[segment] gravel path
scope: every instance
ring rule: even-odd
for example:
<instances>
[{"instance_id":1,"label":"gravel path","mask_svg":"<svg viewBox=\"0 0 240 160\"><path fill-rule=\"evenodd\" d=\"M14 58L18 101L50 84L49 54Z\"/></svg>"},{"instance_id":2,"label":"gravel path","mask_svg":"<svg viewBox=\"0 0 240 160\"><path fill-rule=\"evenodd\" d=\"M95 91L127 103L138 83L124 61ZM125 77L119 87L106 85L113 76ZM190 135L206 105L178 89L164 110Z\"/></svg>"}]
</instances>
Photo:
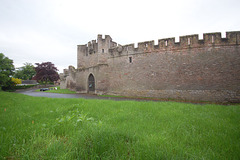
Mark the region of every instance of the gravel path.
<instances>
[{"instance_id":1,"label":"gravel path","mask_svg":"<svg viewBox=\"0 0 240 160\"><path fill-rule=\"evenodd\" d=\"M103 97L95 95L85 94L61 94L57 93L41 92L34 92L36 91L32 89L30 90L20 90L16 91L16 93L20 93L26 95L37 97L41 97L58 98L76 98L93 99L100 99L111 100L122 101L126 100L143 101L147 101L147 100L131 98L114 97Z\"/></svg>"},{"instance_id":2,"label":"gravel path","mask_svg":"<svg viewBox=\"0 0 240 160\"><path fill-rule=\"evenodd\" d=\"M34 91L37 89L30 89L26 90L19 90L15 92L35 97L40 97L57 98L75 98L92 99L100 99L107 100L124 101L153 101L158 102L156 101L166 102L166 100L154 99L135 98L117 97L102 97L97 95L85 94L62 94L56 93L42 92L38 92ZM187 102L177 101L181 103L186 103L195 104L204 105L204 103L194 102Z\"/></svg>"}]
</instances>

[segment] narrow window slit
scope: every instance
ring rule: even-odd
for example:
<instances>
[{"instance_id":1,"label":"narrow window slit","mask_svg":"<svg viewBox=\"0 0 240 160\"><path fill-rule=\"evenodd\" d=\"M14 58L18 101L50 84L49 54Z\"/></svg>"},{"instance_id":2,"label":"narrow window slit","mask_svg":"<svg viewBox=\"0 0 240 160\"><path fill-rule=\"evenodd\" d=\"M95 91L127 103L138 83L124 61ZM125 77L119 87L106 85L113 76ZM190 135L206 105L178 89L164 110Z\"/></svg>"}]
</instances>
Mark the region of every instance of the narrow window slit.
<instances>
[{"instance_id":1,"label":"narrow window slit","mask_svg":"<svg viewBox=\"0 0 240 160\"><path fill-rule=\"evenodd\" d=\"M129 57L129 63L132 63L132 57Z\"/></svg>"},{"instance_id":2,"label":"narrow window slit","mask_svg":"<svg viewBox=\"0 0 240 160\"><path fill-rule=\"evenodd\" d=\"M191 43L190 38L188 38L188 45L192 44Z\"/></svg>"},{"instance_id":3,"label":"narrow window slit","mask_svg":"<svg viewBox=\"0 0 240 160\"><path fill-rule=\"evenodd\" d=\"M214 43L214 36L212 36L212 43Z\"/></svg>"},{"instance_id":4,"label":"narrow window slit","mask_svg":"<svg viewBox=\"0 0 240 160\"><path fill-rule=\"evenodd\" d=\"M165 44L166 48L168 45L168 41L166 39Z\"/></svg>"}]
</instances>

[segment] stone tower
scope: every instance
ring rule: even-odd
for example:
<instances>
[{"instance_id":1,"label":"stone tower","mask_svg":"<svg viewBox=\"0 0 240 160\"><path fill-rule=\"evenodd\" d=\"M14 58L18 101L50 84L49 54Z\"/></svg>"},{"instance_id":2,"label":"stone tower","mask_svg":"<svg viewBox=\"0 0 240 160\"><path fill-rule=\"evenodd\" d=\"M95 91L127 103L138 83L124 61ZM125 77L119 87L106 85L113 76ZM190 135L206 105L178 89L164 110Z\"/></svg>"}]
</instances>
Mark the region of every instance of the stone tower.
<instances>
[{"instance_id":1,"label":"stone tower","mask_svg":"<svg viewBox=\"0 0 240 160\"><path fill-rule=\"evenodd\" d=\"M110 48L118 46L117 45L117 43L112 41L112 39L109 35L105 35L105 38L101 37L103 36L99 34L97 37L97 43L96 40L93 40L84 45L78 45L77 56L77 68L82 68L82 67L86 68L98 65L99 64L106 64L107 62L108 55L109 51Z\"/></svg>"}]
</instances>

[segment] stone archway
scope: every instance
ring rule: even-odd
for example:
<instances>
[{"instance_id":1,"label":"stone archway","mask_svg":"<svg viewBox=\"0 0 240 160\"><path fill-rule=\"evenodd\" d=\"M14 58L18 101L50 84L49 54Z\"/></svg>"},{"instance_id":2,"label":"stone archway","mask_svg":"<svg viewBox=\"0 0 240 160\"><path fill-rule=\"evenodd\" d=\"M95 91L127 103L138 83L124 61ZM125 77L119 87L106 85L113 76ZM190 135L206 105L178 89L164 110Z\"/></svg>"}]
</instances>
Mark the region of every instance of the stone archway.
<instances>
[{"instance_id":1,"label":"stone archway","mask_svg":"<svg viewBox=\"0 0 240 160\"><path fill-rule=\"evenodd\" d=\"M90 93L94 93L95 91L95 79L93 75L94 74L90 74L88 78L88 92Z\"/></svg>"}]
</instances>

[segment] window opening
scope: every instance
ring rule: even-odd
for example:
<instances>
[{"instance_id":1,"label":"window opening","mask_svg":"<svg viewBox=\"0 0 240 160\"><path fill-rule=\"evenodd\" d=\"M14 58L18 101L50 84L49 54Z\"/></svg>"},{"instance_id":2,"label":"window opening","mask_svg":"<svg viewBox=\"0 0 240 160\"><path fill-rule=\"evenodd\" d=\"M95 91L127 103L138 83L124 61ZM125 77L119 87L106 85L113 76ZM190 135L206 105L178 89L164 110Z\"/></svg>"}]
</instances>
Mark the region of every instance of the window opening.
<instances>
[{"instance_id":1,"label":"window opening","mask_svg":"<svg viewBox=\"0 0 240 160\"><path fill-rule=\"evenodd\" d=\"M168 41L166 39L165 44L165 46L168 46Z\"/></svg>"},{"instance_id":2,"label":"window opening","mask_svg":"<svg viewBox=\"0 0 240 160\"><path fill-rule=\"evenodd\" d=\"M104 53L104 49L102 49L102 53Z\"/></svg>"},{"instance_id":3,"label":"window opening","mask_svg":"<svg viewBox=\"0 0 240 160\"><path fill-rule=\"evenodd\" d=\"M191 41L190 43L190 38L188 38L188 45L190 45Z\"/></svg>"},{"instance_id":4,"label":"window opening","mask_svg":"<svg viewBox=\"0 0 240 160\"><path fill-rule=\"evenodd\" d=\"M129 57L129 63L132 63L132 57Z\"/></svg>"},{"instance_id":5,"label":"window opening","mask_svg":"<svg viewBox=\"0 0 240 160\"><path fill-rule=\"evenodd\" d=\"M212 43L214 43L214 36L212 36Z\"/></svg>"}]
</instances>

